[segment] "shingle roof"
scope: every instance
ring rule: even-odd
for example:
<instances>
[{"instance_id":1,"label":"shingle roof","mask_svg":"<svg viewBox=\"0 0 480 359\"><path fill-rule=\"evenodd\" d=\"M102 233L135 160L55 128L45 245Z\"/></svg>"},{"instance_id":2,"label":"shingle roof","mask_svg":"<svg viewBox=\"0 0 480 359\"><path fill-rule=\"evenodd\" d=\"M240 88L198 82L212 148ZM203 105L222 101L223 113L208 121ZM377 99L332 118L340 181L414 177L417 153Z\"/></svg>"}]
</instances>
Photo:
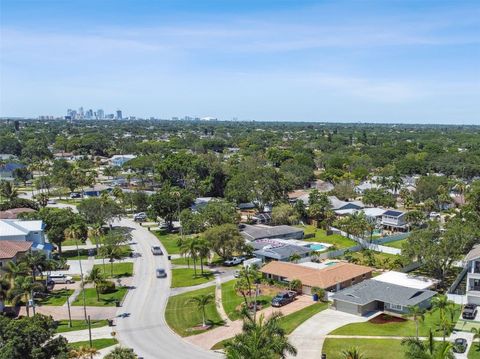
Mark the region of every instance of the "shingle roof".
<instances>
[{"instance_id":1,"label":"shingle roof","mask_svg":"<svg viewBox=\"0 0 480 359\"><path fill-rule=\"evenodd\" d=\"M285 225L276 226L258 225L244 225L243 229L241 233L245 238L249 240L253 240L265 238L273 238L290 234L293 234L301 232L303 233L303 230L301 229Z\"/></svg>"},{"instance_id":2,"label":"shingle roof","mask_svg":"<svg viewBox=\"0 0 480 359\"><path fill-rule=\"evenodd\" d=\"M478 244L474 246L466 256L465 255L464 261L468 261L479 258L480 256L480 244Z\"/></svg>"},{"instance_id":3,"label":"shingle roof","mask_svg":"<svg viewBox=\"0 0 480 359\"><path fill-rule=\"evenodd\" d=\"M311 268L292 263L280 262L271 262L260 269L261 272L286 278L289 280L298 279L305 285L313 287L328 288L340 283L350 280L361 275L370 273L374 270L369 267L344 262L340 262L322 269Z\"/></svg>"},{"instance_id":4,"label":"shingle roof","mask_svg":"<svg viewBox=\"0 0 480 359\"><path fill-rule=\"evenodd\" d=\"M26 213L35 212L35 210L30 208L14 208L4 211L0 211L0 219L16 219L19 213Z\"/></svg>"},{"instance_id":5,"label":"shingle roof","mask_svg":"<svg viewBox=\"0 0 480 359\"><path fill-rule=\"evenodd\" d=\"M345 289L333 295L332 299L361 305L365 305L374 301L377 301L404 306L416 305L436 295L437 293L433 291L425 289L420 289L407 287L375 280L367 280Z\"/></svg>"},{"instance_id":6,"label":"shingle roof","mask_svg":"<svg viewBox=\"0 0 480 359\"><path fill-rule=\"evenodd\" d=\"M22 253L28 251L31 247L33 242L21 241L5 240L1 240L0 243L0 259L9 259L14 258L17 254L18 253Z\"/></svg>"}]
</instances>

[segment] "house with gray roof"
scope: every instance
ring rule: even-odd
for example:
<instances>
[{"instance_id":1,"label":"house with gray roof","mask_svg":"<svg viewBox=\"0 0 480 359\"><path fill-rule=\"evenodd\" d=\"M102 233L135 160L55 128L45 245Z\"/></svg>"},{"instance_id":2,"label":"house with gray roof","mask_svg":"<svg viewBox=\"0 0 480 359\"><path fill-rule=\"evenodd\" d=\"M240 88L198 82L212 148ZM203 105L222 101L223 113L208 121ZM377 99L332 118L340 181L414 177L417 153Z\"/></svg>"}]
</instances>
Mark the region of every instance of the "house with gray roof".
<instances>
[{"instance_id":1,"label":"house with gray roof","mask_svg":"<svg viewBox=\"0 0 480 359\"><path fill-rule=\"evenodd\" d=\"M465 268L467 272L466 291L467 302L471 304L475 304L480 305L480 245L476 244L465 257L463 261Z\"/></svg>"},{"instance_id":2,"label":"house with gray roof","mask_svg":"<svg viewBox=\"0 0 480 359\"><path fill-rule=\"evenodd\" d=\"M384 228L390 230L396 231L401 230L399 231L404 231L408 230L407 221L406 223L405 216L406 212L401 211L397 210L386 210L382 215L381 223Z\"/></svg>"},{"instance_id":3,"label":"house with gray roof","mask_svg":"<svg viewBox=\"0 0 480 359\"><path fill-rule=\"evenodd\" d=\"M304 258L308 256L312 249L304 247L293 245L281 245L279 246L266 246L260 249L255 250L253 253L255 257L260 259L264 262L268 262L273 260L278 261L289 261L293 254L298 254L300 258Z\"/></svg>"},{"instance_id":4,"label":"house with gray roof","mask_svg":"<svg viewBox=\"0 0 480 359\"><path fill-rule=\"evenodd\" d=\"M251 225L245 224L240 227L241 232L240 233L245 239L249 241L253 241L261 239L275 238L282 239L303 239L304 233L302 229L290 226L284 225L275 226L261 225Z\"/></svg>"},{"instance_id":5,"label":"house with gray roof","mask_svg":"<svg viewBox=\"0 0 480 359\"><path fill-rule=\"evenodd\" d=\"M408 307L417 305L421 308L425 309L431 307L431 300L437 293L433 291L426 289L413 288L370 279L372 280L367 280L334 294L332 297L335 309L352 314L359 315L364 315L370 312L379 311L387 312L397 314L404 314L408 313Z\"/></svg>"}]
</instances>

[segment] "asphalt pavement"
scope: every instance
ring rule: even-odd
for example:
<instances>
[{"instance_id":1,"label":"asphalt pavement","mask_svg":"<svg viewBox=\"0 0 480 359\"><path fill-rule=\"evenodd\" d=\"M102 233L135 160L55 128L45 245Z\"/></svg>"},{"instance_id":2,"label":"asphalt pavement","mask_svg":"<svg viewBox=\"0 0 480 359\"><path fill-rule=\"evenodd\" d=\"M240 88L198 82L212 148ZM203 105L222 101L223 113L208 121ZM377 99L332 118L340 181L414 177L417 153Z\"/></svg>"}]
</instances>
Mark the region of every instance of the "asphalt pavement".
<instances>
[{"instance_id":1,"label":"asphalt pavement","mask_svg":"<svg viewBox=\"0 0 480 359\"><path fill-rule=\"evenodd\" d=\"M203 359L222 358L221 354L199 348L185 341L168 327L164 318L164 314L170 291L171 269L166 255L160 256L153 256L151 252L151 246L160 244L158 240L151 232L128 219L122 219L114 224L132 228L132 239L134 251L141 255L134 263L134 276L131 285L135 288L130 290L122 306L117 312L117 316L125 316L117 318L116 323L117 337L122 345L133 348L138 356L146 359L163 358L188 359ZM167 272L167 278L155 278L155 268L164 268Z\"/></svg>"}]
</instances>

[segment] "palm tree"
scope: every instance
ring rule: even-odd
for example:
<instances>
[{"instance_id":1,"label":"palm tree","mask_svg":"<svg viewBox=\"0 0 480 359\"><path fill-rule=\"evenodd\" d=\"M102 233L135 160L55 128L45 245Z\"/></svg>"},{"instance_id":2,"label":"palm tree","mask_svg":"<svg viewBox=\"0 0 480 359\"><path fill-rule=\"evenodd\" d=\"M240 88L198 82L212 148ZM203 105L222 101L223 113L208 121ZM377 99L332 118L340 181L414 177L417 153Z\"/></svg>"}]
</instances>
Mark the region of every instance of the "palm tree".
<instances>
[{"instance_id":1,"label":"palm tree","mask_svg":"<svg viewBox=\"0 0 480 359\"><path fill-rule=\"evenodd\" d=\"M195 276L197 275L196 268L196 261L199 256L200 242L198 238L199 237L192 237L182 241L180 248L182 254L191 257L193 260L194 268L194 272Z\"/></svg>"},{"instance_id":2,"label":"palm tree","mask_svg":"<svg viewBox=\"0 0 480 359\"><path fill-rule=\"evenodd\" d=\"M85 279L85 283L91 283L94 285L97 297L97 300L100 301L99 291L99 287L103 284L105 283L105 278L100 267L93 267Z\"/></svg>"},{"instance_id":3,"label":"palm tree","mask_svg":"<svg viewBox=\"0 0 480 359\"><path fill-rule=\"evenodd\" d=\"M8 296L11 286L9 281L3 278L0 278L0 314L3 312L4 308L4 303Z\"/></svg>"},{"instance_id":4,"label":"palm tree","mask_svg":"<svg viewBox=\"0 0 480 359\"><path fill-rule=\"evenodd\" d=\"M42 251L31 251L25 255L22 259L22 263L23 261L30 269L31 275L33 276L33 280L36 281L36 272L38 271L40 275L41 276L43 272L47 265L47 259L45 253Z\"/></svg>"},{"instance_id":5,"label":"palm tree","mask_svg":"<svg viewBox=\"0 0 480 359\"><path fill-rule=\"evenodd\" d=\"M408 306L408 312L407 316L412 318L415 322L416 328L416 337L418 340L419 334L419 322L423 322L425 318L425 310L417 305L413 305L415 306Z\"/></svg>"},{"instance_id":6,"label":"palm tree","mask_svg":"<svg viewBox=\"0 0 480 359\"><path fill-rule=\"evenodd\" d=\"M226 357L229 359L261 359L286 358L286 354L296 355L298 350L290 343L284 329L280 326L279 321L282 314L277 312L272 314L266 321L264 315L261 315L258 321L249 316L247 311L243 310L244 318L242 333L238 334L229 342L225 346Z\"/></svg>"},{"instance_id":7,"label":"palm tree","mask_svg":"<svg viewBox=\"0 0 480 359\"><path fill-rule=\"evenodd\" d=\"M15 283L13 288L11 292L12 298L12 302L15 306L22 300L26 306L27 316L29 316L29 299L33 299L32 297L34 291L40 291L44 289L43 285L39 283L34 281L32 276L20 276L15 279Z\"/></svg>"},{"instance_id":8,"label":"palm tree","mask_svg":"<svg viewBox=\"0 0 480 359\"><path fill-rule=\"evenodd\" d=\"M68 356L69 358L82 359L92 358L92 357L97 355L100 354L98 350L97 349L92 347L81 346L77 348L70 350Z\"/></svg>"},{"instance_id":9,"label":"palm tree","mask_svg":"<svg viewBox=\"0 0 480 359\"><path fill-rule=\"evenodd\" d=\"M4 180L3 179L0 183L0 196L5 198L7 201L11 201L18 197L18 192L17 190L11 182Z\"/></svg>"},{"instance_id":10,"label":"palm tree","mask_svg":"<svg viewBox=\"0 0 480 359\"><path fill-rule=\"evenodd\" d=\"M368 359L363 355L365 354L361 353L357 347L351 347L351 348L344 350L341 353L341 358L344 359Z\"/></svg>"},{"instance_id":11,"label":"palm tree","mask_svg":"<svg viewBox=\"0 0 480 359\"><path fill-rule=\"evenodd\" d=\"M298 263L298 262L301 258L301 256L297 253L293 253L289 258L290 261L294 263Z\"/></svg>"},{"instance_id":12,"label":"palm tree","mask_svg":"<svg viewBox=\"0 0 480 359\"><path fill-rule=\"evenodd\" d=\"M64 230L64 235L66 240L74 241L75 242L77 246L77 251L78 249L78 245L80 241L85 238L85 236L87 232L87 228L82 224L74 224ZM61 254L61 243L59 243L59 251Z\"/></svg>"},{"instance_id":13,"label":"palm tree","mask_svg":"<svg viewBox=\"0 0 480 359\"><path fill-rule=\"evenodd\" d=\"M8 262L6 267L2 268L2 269L5 274L4 273L4 278L9 281L11 286L13 286L15 279L20 276L24 276L28 274L28 269L25 263L21 262L20 263L16 263L12 261L11 261L9 262Z\"/></svg>"},{"instance_id":14,"label":"palm tree","mask_svg":"<svg viewBox=\"0 0 480 359\"><path fill-rule=\"evenodd\" d=\"M101 255L109 259L110 264L111 276L112 278L113 276L113 265L115 260L119 260L123 258L123 253L121 247L120 247L116 244L110 243L106 243L101 247L99 251Z\"/></svg>"},{"instance_id":15,"label":"palm tree","mask_svg":"<svg viewBox=\"0 0 480 359\"><path fill-rule=\"evenodd\" d=\"M199 258L200 258L201 272L203 275L203 260L208 258L210 254L211 249L210 244L205 238L199 238L197 247Z\"/></svg>"},{"instance_id":16,"label":"palm tree","mask_svg":"<svg viewBox=\"0 0 480 359\"><path fill-rule=\"evenodd\" d=\"M471 331L474 335L473 338L473 342L474 341L479 338L480 338L480 329L473 327L472 329L471 327ZM480 351L480 342L477 342L477 351Z\"/></svg>"},{"instance_id":17,"label":"palm tree","mask_svg":"<svg viewBox=\"0 0 480 359\"><path fill-rule=\"evenodd\" d=\"M405 353L405 358L410 359L454 359L453 346L451 342L447 342L435 343L432 332L430 331L428 339L425 342L417 338L406 338L402 340L401 344L407 347Z\"/></svg>"},{"instance_id":18,"label":"palm tree","mask_svg":"<svg viewBox=\"0 0 480 359\"><path fill-rule=\"evenodd\" d=\"M209 294L205 295L201 295L193 297L189 299L189 302L192 303L196 304L197 308L201 310L202 314L202 326L206 328L206 323L205 308L214 298L214 294Z\"/></svg>"}]
</instances>

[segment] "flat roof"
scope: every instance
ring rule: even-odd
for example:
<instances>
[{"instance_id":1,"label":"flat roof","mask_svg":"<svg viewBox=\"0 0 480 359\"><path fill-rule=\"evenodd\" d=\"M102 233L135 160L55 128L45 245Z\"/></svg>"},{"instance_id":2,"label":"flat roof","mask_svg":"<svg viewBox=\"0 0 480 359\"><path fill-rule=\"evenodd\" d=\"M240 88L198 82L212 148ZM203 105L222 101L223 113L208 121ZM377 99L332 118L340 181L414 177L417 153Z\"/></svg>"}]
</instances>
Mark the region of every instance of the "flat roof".
<instances>
[{"instance_id":1,"label":"flat roof","mask_svg":"<svg viewBox=\"0 0 480 359\"><path fill-rule=\"evenodd\" d=\"M417 276L405 273L394 271L389 271L371 279L383 282L388 283L419 289L425 289L430 288L436 284L435 280L425 277L421 276Z\"/></svg>"}]
</instances>

